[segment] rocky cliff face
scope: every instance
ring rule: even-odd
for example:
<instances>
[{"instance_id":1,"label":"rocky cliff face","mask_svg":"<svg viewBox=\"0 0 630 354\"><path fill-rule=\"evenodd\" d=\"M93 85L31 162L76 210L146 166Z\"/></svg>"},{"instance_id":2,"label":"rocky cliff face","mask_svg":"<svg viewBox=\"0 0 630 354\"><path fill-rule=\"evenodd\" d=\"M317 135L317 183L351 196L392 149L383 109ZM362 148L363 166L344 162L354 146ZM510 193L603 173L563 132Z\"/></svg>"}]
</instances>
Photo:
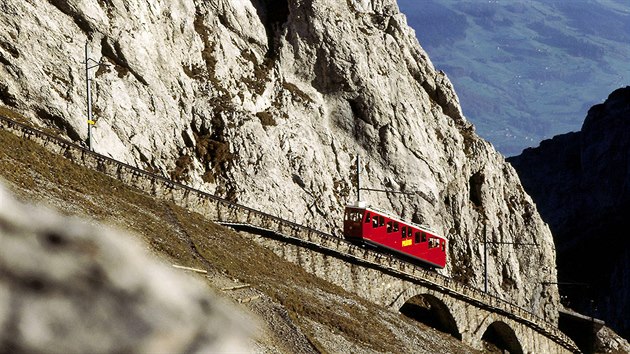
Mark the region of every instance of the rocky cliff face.
<instances>
[{"instance_id":1,"label":"rocky cliff face","mask_svg":"<svg viewBox=\"0 0 630 354\"><path fill-rule=\"evenodd\" d=\"M6 105L23 112L38 124L57 128L73 140L86 140L85 85L81 61L86 40L95 60L102 58L110 66L92 70L96 117L95 150L267 212L339 234L344 204L354 201L353 160L360 154L366 163L363 178L368 187L418 192L413 196L369 194L366 198L369 204L392 210L411 220L428 224L450 239L448 274L476 286L483 287L483 241L534 243L535 247L488 244L489 291L554 320L558 301L556 282L555 255L551 235L518 181L515 172L488 143L480 139L463 116L456 95L446 75L435 70L393 0L189 1L79 1L73 0L9 1L0 4L0 99Z\"/></svg>"},{"instance_id":2,"label":"rocky cliff face","mask_svg":"<svg viewBox=\"0 0 630 354\"><path fill-rule=\"evenodd\" d=\"M627 216L630 211L630 86L614 91L605 102L591 108L580 131L559 136L542 142L538 148L525 150L521 155L510 159L520 176L524 186L536 202L542 216L549 224L557 244L559 277L561 282L582 283L590 287L579 284L564 286L563 293L568 296L569 306L589 315L593 313L603 319L614 329L626 337L630 335L630 241L627 236L630 223Z\"/></svg>"}]
</instances>

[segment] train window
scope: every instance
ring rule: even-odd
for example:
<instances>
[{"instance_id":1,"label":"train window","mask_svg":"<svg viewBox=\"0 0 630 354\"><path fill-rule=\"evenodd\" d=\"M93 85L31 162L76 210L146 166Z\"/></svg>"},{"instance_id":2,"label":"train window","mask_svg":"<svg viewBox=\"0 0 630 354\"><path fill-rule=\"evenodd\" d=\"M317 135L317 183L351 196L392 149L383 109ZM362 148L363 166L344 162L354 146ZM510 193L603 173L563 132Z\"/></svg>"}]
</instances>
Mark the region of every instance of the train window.
<instances>
[{"instance_id":1,"label":"train window","mask_svg":"<svg viewBox=\"0 0 630 354\"><path fill-rule=\"evenodd\" d=\"M445 252L445 243L444 241L440 241L442 250L443 251Z\"/></svg>"},{"instance_id":2,"label":"train window","mask_svg":"<svg viewBox=\"0 0 630 354\"><path fill-rule=\"evenodd\" d=\"M422 236L421 242L427 242L427 236L425 232L422 232L421 234L421 238Z\"/></svg>"},{"instance_id":3,"label":"train window","mask_svg":"<svg viewBox=\"0 0 630 354\"><path fill-rule=\"evenodd\" d=\"M384 226L384 217L380 216L379 217L379 227L382 226Z\"/></svg>"},{"instance_id":4,"label":"train window","mask_svg":"<svg viewBox=\"0 0 630 354\"><path fill-rule=\"evenodd\" d=\"M391 233L392 231L392 223L390 220L387 224L387 233Z\"/></svg>"},{"instance_id":5,"label":"train window","mask_svg":"<svg viewBox=\"0 0 630 354\"><path fill-rule=\"evenodd\" d=\"M404 226L402 229L402 237L403 239L406 238L406 229Z\"/></svg>"},{"instance_id":6,"label":"train window","mask_svg":"<svg viewBox=\"0 0 630 354\"><path fill-rule=\"evenodd\" d=\"M407 227L407 235L408 237L412 237L412 231L411 227Z\"/></svg>"},{"instance_id":7,"label":"train window","mask_svg":"<svg viewBox=\"0 0 630 354\"><path fill-rule=\"evenodd\" d=\"M371 219L371 215L368 211L368 213L366 213L365 223L370 223Z\"/></svg>"},{"instance_id":8,"label":"train window","mask_svg":"<svg viewBox=\"0 0 630 354\"><path fill-rule=\"evenodd\" d=\"M373 222L373 228L375 228L379 226L378 223L378 217L376 216L374 216L372 220Z\"/></svg>"},{"instance_id":9,"label":"train window","mask_svg":"<svg viewBox=\"0 0 630 354\"><path fill-rule=\"evenodd\" d=\"M362 219L362 213L360 212L350 212L352 213L348 213L348 220L354 222L360 222Z\"/></svg>"},{"instance_id":10,"label":"train window","mask_svg":"<svg viewBox=\"0 0 630 354\"><path fill-rule=\"evenodd\" d=\"M416 232L415 235L415 243L420 243L420 232Z\"/></svg>"},{"instance_id":11,"label":"train window","mask_svg":"<svg viewBox=\"0 0 630 354\"><path fill-rule=\"evenodd\" d=\"M399 226L398 222L395 222L394 225L394 231L397 232L399 231Z\"/></svg>"}]
</instances>

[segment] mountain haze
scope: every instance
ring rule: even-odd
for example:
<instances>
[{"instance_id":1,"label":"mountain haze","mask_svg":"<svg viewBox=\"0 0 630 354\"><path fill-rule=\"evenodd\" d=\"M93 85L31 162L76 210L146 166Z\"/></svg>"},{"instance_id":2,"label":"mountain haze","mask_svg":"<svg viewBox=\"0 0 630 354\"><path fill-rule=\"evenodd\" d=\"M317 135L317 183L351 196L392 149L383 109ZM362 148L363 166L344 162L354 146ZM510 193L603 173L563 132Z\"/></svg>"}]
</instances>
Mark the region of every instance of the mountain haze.
<instances>
[{"instance_id":1,"label":"mountain haze","mask_svg":"<svg viewBox=\"0 0 630 354\"><path fill-rule=\"evenodd\" d=\"M576 1L554 0L505 1L399 0L401 9L406 14L422 45L430 55L437 68L445 71L453 82L461 100L464 113L476 126L480 135L490 141L506 156L519 154L523 149L558 134L579 130L581 119L592 105L605 99L610 92L630 81L627 61L630 56L630 8L625 0L580 0Z\"/></svg>"}]
</instances>

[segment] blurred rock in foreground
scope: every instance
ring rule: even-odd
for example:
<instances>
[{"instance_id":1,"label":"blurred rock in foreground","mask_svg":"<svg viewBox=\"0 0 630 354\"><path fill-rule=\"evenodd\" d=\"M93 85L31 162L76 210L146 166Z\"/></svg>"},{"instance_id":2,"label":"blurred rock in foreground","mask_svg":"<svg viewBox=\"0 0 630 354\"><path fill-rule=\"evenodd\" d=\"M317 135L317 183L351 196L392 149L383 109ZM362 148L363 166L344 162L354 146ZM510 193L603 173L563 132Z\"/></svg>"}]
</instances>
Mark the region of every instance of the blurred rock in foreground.
<instances>
[{"instance_id":1,"label":"blurred rock in foreground","mask_svg":"<svg viewBox=\"0 0 630 354\"><path fill-rule=\"evenodd\" d=\"M111 352L243 352L249 349L249 328L243 321L234 319L233 311L211 296L202 284L152 260L140 247L128 238L109 230L74 219L61 216L49 210L24 205L13 199L5 189L0 187L0 352L94 353Z\"/></svg>"}]
</instances>

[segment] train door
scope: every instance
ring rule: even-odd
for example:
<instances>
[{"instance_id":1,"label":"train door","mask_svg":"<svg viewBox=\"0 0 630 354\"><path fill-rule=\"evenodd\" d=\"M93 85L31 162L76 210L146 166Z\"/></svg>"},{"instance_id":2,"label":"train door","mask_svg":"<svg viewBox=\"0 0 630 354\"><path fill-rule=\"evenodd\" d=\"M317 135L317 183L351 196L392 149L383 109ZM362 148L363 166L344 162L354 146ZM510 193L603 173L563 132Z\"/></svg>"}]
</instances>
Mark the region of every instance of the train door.
<instances>
[{"instance_id":1,"label":"train door","mask_svg":"<svg viewBox=\"0 0 630 354\"><path fill-rule=\"evenodd\" d=\"M362 238L363 219L365 211L364 209L360 209L346 208L345 212L344 221L344 236L347 238Z\"/></svg>"}]
</instances>

